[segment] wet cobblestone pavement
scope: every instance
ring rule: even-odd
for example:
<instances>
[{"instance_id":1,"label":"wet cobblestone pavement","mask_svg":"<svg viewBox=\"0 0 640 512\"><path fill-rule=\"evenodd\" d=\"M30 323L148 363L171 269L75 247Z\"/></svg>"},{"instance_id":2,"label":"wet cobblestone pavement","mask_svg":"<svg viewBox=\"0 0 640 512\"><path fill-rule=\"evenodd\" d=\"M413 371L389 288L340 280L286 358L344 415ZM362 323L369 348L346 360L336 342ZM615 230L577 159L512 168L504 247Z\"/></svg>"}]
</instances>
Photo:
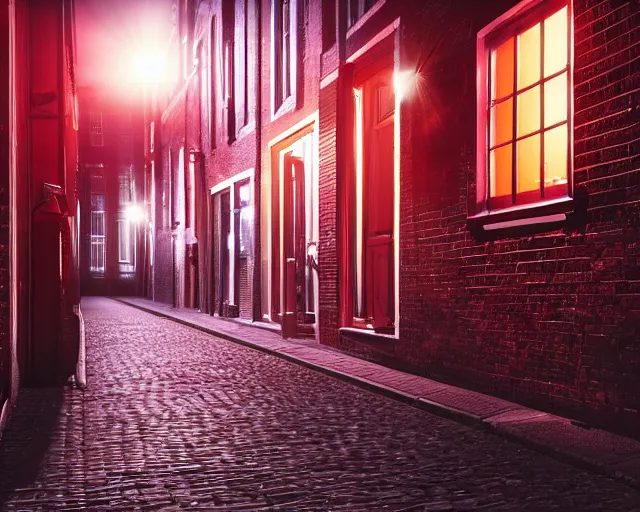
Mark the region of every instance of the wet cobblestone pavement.
<instances>
[{"instance_id":1,"label":"wet cobblestone pavement","mask_svg":"<svg viewBox=\"0 0 640 512\"><path fill-rule=\"evenodd\" d=\"M492 435L429 414L293 364L106 299L83 299L87 336L87 389L24 389L13 417L0 443L0 498L4 503L3 510L244 510L317 511L546 510L640 510L640 493L620 483L578 470Z\"/></svg>"}]
</instances>

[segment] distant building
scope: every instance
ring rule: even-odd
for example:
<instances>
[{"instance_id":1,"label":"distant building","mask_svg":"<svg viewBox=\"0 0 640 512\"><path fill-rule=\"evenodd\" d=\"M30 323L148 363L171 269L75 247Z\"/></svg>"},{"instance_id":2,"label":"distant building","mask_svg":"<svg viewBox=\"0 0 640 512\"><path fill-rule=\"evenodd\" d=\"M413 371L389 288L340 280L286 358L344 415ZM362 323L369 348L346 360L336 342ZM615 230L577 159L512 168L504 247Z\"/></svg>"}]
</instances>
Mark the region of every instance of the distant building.
<instances>
[{"instance_id":1,"label":"distant building","mask_svg":"<svg viewBox=\"0 0 640 512\"><path fill-rule=\"evenodd\" d=\"M0 112L0 295L0 429L20 386L63 384L76 371L80 326L78 263L78 203L76 195L77 155L76 60L74 33L74 6L72 0L0 0Z\"/></svg>"},{"instance_id":2,"label":"distant building","mask_svg":"<svg viewBox=\"0 0 640 512\"><path fill-rule=\"evenodd\" d=\"M127 98L115 96L108 90L83 86L79 91L80 118L79 132L81 223L81 287L83 295L128 295L141 293L144 250L144 236L139 224L145 221L144 189L143 177L144 173L143 122L142 98L134 92Z\"/></svg>"},{"instance_id":3,"label":"distant building","mask_svg":"<svg viewBox=\"0 0 640 512\"><path fill-rule=\"evenodd\" d=\"M203 2L175 0L170 52L178 62L175 88L160 97L147 126L148 167L152 172L154 262L149 297L182 307L279 326L285 337L311 335L318 341L370 359L445 378L527 404L559 410L594 423L631 429L640 427L640 354L640 245L638 138L638 60L632 48L640 32L635 1L537 0L356 1L248 0Z\"/></svg>"}]
</instances>

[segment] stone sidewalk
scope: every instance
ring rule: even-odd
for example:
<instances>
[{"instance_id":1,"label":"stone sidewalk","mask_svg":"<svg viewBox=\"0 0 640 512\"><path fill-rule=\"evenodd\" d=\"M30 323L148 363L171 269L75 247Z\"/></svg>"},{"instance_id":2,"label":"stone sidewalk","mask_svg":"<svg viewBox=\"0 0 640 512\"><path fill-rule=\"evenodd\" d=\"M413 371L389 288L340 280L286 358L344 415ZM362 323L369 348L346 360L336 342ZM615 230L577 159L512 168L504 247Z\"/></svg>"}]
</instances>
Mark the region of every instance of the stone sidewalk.
<instances>
[{"instance_id":1,"label":"stone sidewalk","mask_svg":"<svg viewBox=\"0 0 640 512\"><path fill-rule=\"evenodd\" d=\"M434 414L491 431L509 439L578 467L619 479L640 489L640 442L602 430L574 425L569 419L525 407L508 401L381 366L317 344L313 340L303 339L283 340L278 331L255 326L250 323L217 318L192 310L176 310L170 306L145 299L128 297L115 299L121 302L208 333L282 358L409 404Z\"/></svg>"}]
</instances>

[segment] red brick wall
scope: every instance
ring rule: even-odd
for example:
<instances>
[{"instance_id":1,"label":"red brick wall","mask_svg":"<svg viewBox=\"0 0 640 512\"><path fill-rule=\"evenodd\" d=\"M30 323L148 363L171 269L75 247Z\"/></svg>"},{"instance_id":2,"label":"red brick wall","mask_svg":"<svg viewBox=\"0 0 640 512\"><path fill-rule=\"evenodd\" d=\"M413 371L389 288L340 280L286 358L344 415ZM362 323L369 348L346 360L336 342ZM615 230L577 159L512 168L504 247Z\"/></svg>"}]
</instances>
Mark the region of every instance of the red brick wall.
<instances>
[{"instance_id":1,"label":"red brick wall","mask_svg":"<svg viewBox=\"0 0 640 512\"><path fill-rule=\"evenodd\" d=\"M180 147L185 146L185 157L187 157L187 150L185 142L185 113L184 90L174 103L165 112L161 128L162 139L160 144L156 144L156 150L161 152L160 159L161 165L156 168L156 191L157 205L156 220L155 287L155 299L169 304L173 303L174 273L172 223L172 207L176 192L176 174L178 167ZM171 151L173 163L169 163L169 151ZM170 169L174 169L171 177ZM162 201L164 194L164 208Z\"/></svg>"},{"instance_id":2,"label":"red brick wall","mask_svg":"<svg viewBox=\"0 0 640 512\"><path fill-rule=\"evenodd\" d=\"M467 225L469 195L475 195L475 48L477 31L517 2L477 6L461 1L438 4L401 18L401 57L406 64L425 56L420 92L403 104L401 148L400 309L400 337L392 351L395 360L477 388L542 407L554 407L587 419L626 418L628 426L638 421L640 376L632 370L640 363L640 286L639 212L640 172L637 155L639 67L638 46L640 20L634 1L575 1L575 113L574 118L576 211L568 222L552 229L533 229L498 233L491 238L473 236ZM389 344L376 348L376 343L343 332L340 346L381 359L388 358ZM335 293L332 282L321 285L321 302L333 303ZM321 230L328 238L334 221L325 218ZM324 342L331 343L331 337L323 331Z\"/></svg>"},{"instance_id":3,"label":"red brick wall","mask_svg":"<svg viewBox=\"0 0 640 512\"><path fill-rule=\"evenodd\" d=\"M338 306L338 253L336 228L338 221L337 211L338 197L336 174L337 168L336 139L337 104L337 81L320 90L319 127L319 153L320 157L319 168L319 214L320 236L318 248L319 300L319 325L321 342L333 346L337 345L339 313Z\"/></svg>"},{"instance_id":4,"label":"red brick wall","mask_svg":"<svg viewBox=\"0 0 640 512\"><path fill-rule=\"evenodd\" d=\"M9 108L9 81L5 79L0 86L0 288L3 292L0 296L0 412L5 401L9 396L11 382L10 367L9 284L9 224L8 220L9 202ZM8 77L9 73L9 41L7 35L9 33L8 16L0 17L0 33L6 34L0 41L0 76ZM0 9L7 13L8 7L6 1L0 1Z\"/></svg>"}]
</instances>

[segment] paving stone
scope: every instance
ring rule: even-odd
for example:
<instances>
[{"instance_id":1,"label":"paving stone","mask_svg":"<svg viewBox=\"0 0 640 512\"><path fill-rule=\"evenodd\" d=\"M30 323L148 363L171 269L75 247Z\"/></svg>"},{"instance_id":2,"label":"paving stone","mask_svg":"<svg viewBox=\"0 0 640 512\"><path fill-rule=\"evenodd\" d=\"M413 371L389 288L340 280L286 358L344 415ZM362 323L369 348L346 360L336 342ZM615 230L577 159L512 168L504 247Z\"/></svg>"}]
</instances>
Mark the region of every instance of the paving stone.
<instances>
[{"instance_id":1,"label":"paving stone","mask_svg":"<svg viewBox=\"0 0 640 512\"><path fill-rule=\"evenodd\" d=\"M640 493L618 482L578 470L489 434L427 413L294 364L106 299L95 298L82 300L87 334L87 386L84 390L72 388L24 390L0 445L0 497L6 501L3 510L276 510L280 511L485 510L640 510ZM410 382L416 393L421 392L418 381Z\"/></svg>"}]
</instances>

